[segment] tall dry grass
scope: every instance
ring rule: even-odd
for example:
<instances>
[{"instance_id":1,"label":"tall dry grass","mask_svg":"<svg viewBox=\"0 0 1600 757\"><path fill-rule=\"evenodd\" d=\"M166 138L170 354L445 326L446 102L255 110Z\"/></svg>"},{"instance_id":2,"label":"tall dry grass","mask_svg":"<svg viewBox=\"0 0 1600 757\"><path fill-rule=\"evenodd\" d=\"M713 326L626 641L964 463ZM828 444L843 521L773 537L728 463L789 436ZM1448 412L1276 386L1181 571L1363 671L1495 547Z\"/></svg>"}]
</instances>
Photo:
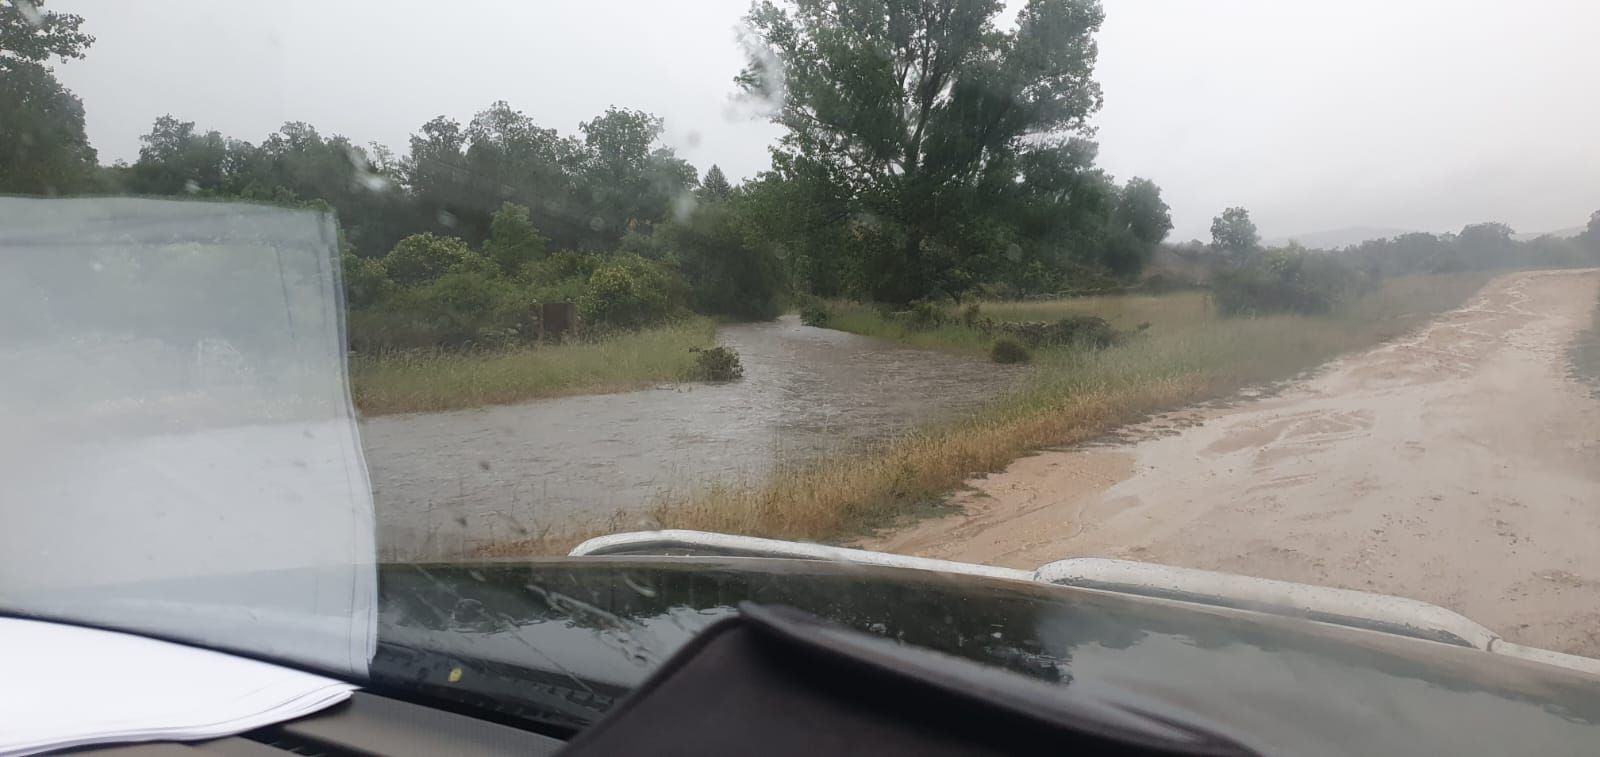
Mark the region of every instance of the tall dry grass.
<instances>
[{"instance_id":1,"label":"tall dry grass","mask_svg":"<svg viewBox=\"0 0 1600 757\"><path fill-rule=\"evenodd\" d=\"M425 412L510 403L555 396L626 391L664 382L688 380L697 357L690 349L709 347L715 342L715 322L706 318L692 318L673 324L593 341L485 352L413 351L353 356L350 364L355 405L366 415Z\"/></svg>"},{"instance_id":2,"label":"tall dry grass","mask_svg":"<svg viewBox=\"0 0 1600 757\"><path fill-rule=\"evenodd\" d=\"M1124 326L1150 322L1150 331L1125 346L1101 351L1061 348L1041 350L1022 385L968 417L913 432L877 450L782 469L768 482L760 486L716 485L658 506L652 516L659 526L812 541L840 540L936 501L974 475L1000 469L1019 456L1039 448L1082 442L1157 412L1230 394L1244 387L1293 377L1338 355L1400 336L1441 312L1459 306L1486 281L1480 274L1393 279L1336 315L1320 317L1285 315L1251 319L1225 319L1215 316L1202 294L1094 298L988 306L997 319L1049 320L1073 313L1098 313ZM604 529L578 529L492 549L494 555L545 554L559 551ZM863 308L829 322L836 327L861 326L863 332L892 338L898 327ZM966 350L971 337L947 328L905 335L903 342ZM953 337L939 342L924 335L949 332Z\"/></svg>"}]
</instances>

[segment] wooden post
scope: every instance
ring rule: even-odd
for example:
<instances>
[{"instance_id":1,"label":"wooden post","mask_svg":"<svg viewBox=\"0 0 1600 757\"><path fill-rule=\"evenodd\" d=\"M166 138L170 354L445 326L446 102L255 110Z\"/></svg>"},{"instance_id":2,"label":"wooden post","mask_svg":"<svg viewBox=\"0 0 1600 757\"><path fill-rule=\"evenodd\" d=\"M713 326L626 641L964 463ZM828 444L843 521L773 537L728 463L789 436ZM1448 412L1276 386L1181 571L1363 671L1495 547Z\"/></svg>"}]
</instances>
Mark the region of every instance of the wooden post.
<instances>
[{"instance_id":1,"label":"wooden post","mask_svg":"<svg viewBox=\"0 0 1600 757\"><path fill-rule=\"evenodd\" d=\"M541 304L540 321L540 331L541 341L550 340L559 341L562 337L576 328L577 317L575 304L570 302L546 303Z\"/></svg>"}]
</instances>

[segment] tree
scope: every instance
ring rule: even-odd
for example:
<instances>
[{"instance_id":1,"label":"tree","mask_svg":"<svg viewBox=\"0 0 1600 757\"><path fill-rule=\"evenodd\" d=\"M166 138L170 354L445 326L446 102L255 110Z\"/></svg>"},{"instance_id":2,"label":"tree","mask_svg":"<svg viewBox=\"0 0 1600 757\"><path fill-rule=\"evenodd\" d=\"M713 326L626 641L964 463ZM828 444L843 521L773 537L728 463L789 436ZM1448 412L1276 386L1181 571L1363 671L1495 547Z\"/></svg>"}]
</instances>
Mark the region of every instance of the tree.
<instances>
[{"instance_id":1,"label":"tree","mask_svg":"<svg viewBox=\"0 0 1600 757\"><path fill-rule=\"evenodd\" d=\"M0 5L0 54L0 60L21 61L42 64L54 57L64 60L81 59L86 49L94 43L95 37L79 30L83 21L82 16L43 10L46 0L33 0L29 3L12 2Z\"/></svg>"},{"instance_id":2,"label":"tree","mask_svg":"<svg viewBox=\"0 0 1600 757\"><path fill-rule=\"evenodd\" d=\"M1511 265L1516 245L1513 239L1514 230L1506 224L1495 222L1466 225L1457 236L1456 241L1462 261L1469 269L1481 269Z\"/></svg>"},{"instance_id":3,"label":"tree","mask_svg":"<svg viewBox=\"0 0 1600 757\"><path fill-rule=\"evenodd\" d=\"M0 56L0 192L50 194L71 193L89 188L95 174L98 156L88 142L84 127L84 111L80 99L61 85L48 68L23 61L12 61Z\"/></svg>"},{"instance_id":4,"label":"tree","mask_svg":"<svg viewBox=\"0 0 1600 757\"><path fill-rule=\"evenodd\" d=\"M1135 178L1128 181L1119 192L1112 216L1112 229L1107 238L1107 254L1102 256L1105 265L1114 272L1125 276L1137 273L1151 260L1157 247L1172 229L1169 206L1161 197L1160 188L1149 179Z\"/></svg>"},{"instance_id":5,"label":"tree","mask_svg":"<svg viewBox=\"0 0 1600 757\"><path fill-rule=\"evenodd\" d=\"M1242 207L1231 207L1215 218L1211 225L1212 242L1211 247L1214 251L1235 256L1255 251L1260 247L1258 232L1246 209Z\"/></svg>"},{"instance_id":6,"label":"tree","mask_svg":"<svg viewBox=\"0 0 1600 757\"><path fill-rule=\"evenodd\" d=\"M733 188L718 165L713 164L707 171L701 181L699 193L702 198L715 201L726 200L733 194Z\"/></svg>"},{"instance_id":7,"label":"tree","mask_svg":"<svg viewBox=\"0 0 1600 757\"><path fill-rule=\"evenodd\" d=\"M228 144L216 130L197 135L194 122L181 121L168 114L156 118L149 133L142 136L139 158L131 168L127 188L135 193L171 195L200 190L215 192L224 191L225 169L228 162Z\"/></svg>"},{"instance_id":8,"label":"tree","mask_svg":"<svg viewBox=\"0 0 1600 757\"><path fill-rule=\"evenodd\" d=\"M582 244L593 249L613 248L631 226L663 219L681 195L697 184L697 173L691 165L676 157L673 149L655 145L664 128L661 118L641 111L609 108L604 114L579 125L584 137L585 154L582 162L580 195L589 200L584 217L589 231Z\"/></svg>"},{"instance_id":9,"label":"tree","mask_svg":"<svg viewBox=\"0 0 1600 757\"><path fill-rule=\"evenodd\" d=\"M1103 19L1096 0L1032 0L1020 11L1015 30L1000 30L993 22L1002 5L996 0L793 0L780 6L768 1L755 6L746 20L760 42L736 81L746 93L777 104L772 119L788 130L776 149L801 169L826 177L875 220L862 254L874 257L871 295L903 302L943 286L947 275L967 269L971 259L993 253L951 243L987 225L983 216L996 212L992 199L1014 178L1018 155L1036 148L1041 137L1087 131L1087 119L1101 104L1100 88L1091 78L1096 53L1092 35Z\"/></svg>"},{"instance_id":10,"label":"tree","mask_svg":"<svg viewBox=\"0 0 1600 757\"><path fill-rule=\"evenodd\" d=\"M742 227L741 219L747 217L725 203L713 203L700 208L685 220L668 222L657 233L663 246L675 256L690 288L692 303L697 311L745 318L768 319L779 314L778 300L784 282L781 264L769 249L754 240L754 235Z\"/></svg>"},{"instance_id":11,"label":"tree","mask_svg":"<svg viewBox=\"0 0 1600 757\"><path fill-rule=\"evenodd\" d=\"M79 15L42 11L43 2L0 4L0 192L57 194L88 189L96 173L97 155L86 139L82 101L61 85L48 64L53 57L63 61L81 58L95 38L79 30L83 20Z\"/></svg>"},{"instance_id":12,"label":"tree","mask_svg":"<svg viewBox=\"0 0 1600 757\"><path fill-rule=\"evenodd\" d=\"M1578 243L1596 257L1600 257L1600 209L1590 215L1588 222L1584 231L1577 236Z\"/></svg>"},{"instance_id":13,"label":"tree","mask_svg":"<svg viewBox=\"0 0 1600 757\"><path fill-rule=\"evenodd\" d=\"M528 265L544 257L547 243L530 221L530 213L527 207L507 202L493 215L490 237L485 246L485 252L499 267L504 274L510 275L518 273Z\"/></svg>"}]
</instances>

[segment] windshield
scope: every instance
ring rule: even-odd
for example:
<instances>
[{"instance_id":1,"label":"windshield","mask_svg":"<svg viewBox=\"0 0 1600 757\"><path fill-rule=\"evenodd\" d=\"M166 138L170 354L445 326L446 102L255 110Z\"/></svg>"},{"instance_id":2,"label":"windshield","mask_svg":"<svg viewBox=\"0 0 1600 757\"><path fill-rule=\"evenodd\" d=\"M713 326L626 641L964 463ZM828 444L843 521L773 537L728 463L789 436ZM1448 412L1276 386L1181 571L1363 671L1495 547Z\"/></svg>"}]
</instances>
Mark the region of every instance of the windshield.
<instances>
[{"instance_id":1,"label":"windshield","mask_svg":"<svg viewBox=\"0 0 1600 757\"><path fill-rule=\"evenodd\" d=\"M1060 682L1072 676L1059 647L980 641L1056 626L1029 598L975 619L957 598L984 583L855 587L711 556L789 549L762 542L699 542L699 556L662 569L615 535L676 529L943 560L1000 581L1070 558L1108 558L1400 597L1459 613L1496 641L1600 658L1600 118L1600 6L1582 3L1043 0L822 0L542 3L0 1L0 459L0 608L175 636L346 673L442 686L503 704L530 675L551 688L530 704L545 721L583 726L710 621L757 594L894 637L893 615L914 604L924 642ZM636 552L586 573L573 552Z\"/></svg>"}]
</instances>

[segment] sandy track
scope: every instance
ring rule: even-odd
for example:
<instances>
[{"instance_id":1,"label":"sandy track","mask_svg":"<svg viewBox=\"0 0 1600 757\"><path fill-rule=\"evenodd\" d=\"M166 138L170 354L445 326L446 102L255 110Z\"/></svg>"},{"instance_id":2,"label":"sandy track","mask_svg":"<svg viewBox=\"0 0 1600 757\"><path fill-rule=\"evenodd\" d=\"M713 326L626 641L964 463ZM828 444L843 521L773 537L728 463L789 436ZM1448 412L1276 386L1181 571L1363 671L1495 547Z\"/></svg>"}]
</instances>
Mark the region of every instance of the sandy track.
<instances>
[{"instance_id":1,"label":"sandy track","mask_svg":"<svg viewBox=\"0 0 1600 757\"><path fill-rule=\"evenodd\" d=\"M1136 440L1048 452L1016 461L1006 471L969 482L976 492L962 497L965 513L928 521L863 544L872 549L1023 568L1070 556L1117 557L1394 594L1432 602L1465 614L1513 641L1600 657L1600 403L1566 374L1566 345L1591 321L1600 270L1510 273L1492 281L1468 304L1404 339L1338 361L1275 396L1223 410L1196 409L1164 416L1130 430Z\"/></svg>"}]
</instances>

